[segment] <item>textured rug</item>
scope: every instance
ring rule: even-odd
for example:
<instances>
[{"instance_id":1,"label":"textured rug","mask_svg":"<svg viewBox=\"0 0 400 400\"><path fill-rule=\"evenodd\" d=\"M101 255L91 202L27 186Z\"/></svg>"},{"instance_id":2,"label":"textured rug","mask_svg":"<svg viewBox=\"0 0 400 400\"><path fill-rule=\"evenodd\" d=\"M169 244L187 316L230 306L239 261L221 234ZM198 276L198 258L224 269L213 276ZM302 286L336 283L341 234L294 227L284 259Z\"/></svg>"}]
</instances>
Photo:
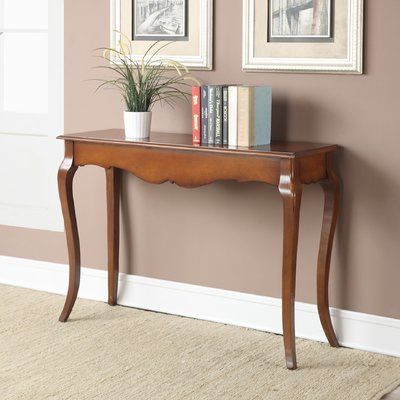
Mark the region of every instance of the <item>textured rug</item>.
<instances>
[{"instance_id":1,"label":"textured rug","mask_svg":"<svg viewBox=\"0 0 400 400\"><path fill-rule=\"evenodd\" d=\"M298 371L286 371L283 362L282 336L242 328L120 307L114 308L99 302L78 300L69 322L65 324L56 321L64 300L61 296L0 285L0 400L32 399L39 400L49 399L166 400L201 399L210 400L259 399L284 400L288 399L315 400L377 400L400 384L400 359L347 349L332 349L328 345L304 340L297 340L299 367Z\"/></svg>"}]
</instances>

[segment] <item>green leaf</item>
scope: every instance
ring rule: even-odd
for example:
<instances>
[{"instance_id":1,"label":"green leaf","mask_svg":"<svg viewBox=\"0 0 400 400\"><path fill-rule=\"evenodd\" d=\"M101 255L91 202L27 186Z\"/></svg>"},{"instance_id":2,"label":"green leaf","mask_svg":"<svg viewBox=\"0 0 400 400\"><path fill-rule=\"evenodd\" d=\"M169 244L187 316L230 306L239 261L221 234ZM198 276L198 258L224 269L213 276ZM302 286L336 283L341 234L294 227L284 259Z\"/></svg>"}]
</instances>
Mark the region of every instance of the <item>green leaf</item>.
<instances>
[{"instance_id":1,"label":"green leaf","mask_svg":"<svg viewBox=\"0 0 400 400\"><path fill-rule=\"evenodd\" d=\"M192 86L187 81L199 82L195 78L190 75L186 67L176 61L166 58L158 58L160 51L172 43L171 41L159 46L160 42L154 42L146 51L140 61L133 59L131 54L124 54L127 52L111 48L100 48L95 50L104 52L99 57L107 61L109 64L96 67L97 68L111 71L118 76L114 79L97 79L100 83L95 91L108 86L113 87L120 91L128 111L149 111L157 102L165 103L172 108L176 101L183 100L189 101L190 93L185 92L185 89ZM121 33L124 40L130 42L124 47L132 51L131 43L128 38Z\"/></svg>"}]
</instances>

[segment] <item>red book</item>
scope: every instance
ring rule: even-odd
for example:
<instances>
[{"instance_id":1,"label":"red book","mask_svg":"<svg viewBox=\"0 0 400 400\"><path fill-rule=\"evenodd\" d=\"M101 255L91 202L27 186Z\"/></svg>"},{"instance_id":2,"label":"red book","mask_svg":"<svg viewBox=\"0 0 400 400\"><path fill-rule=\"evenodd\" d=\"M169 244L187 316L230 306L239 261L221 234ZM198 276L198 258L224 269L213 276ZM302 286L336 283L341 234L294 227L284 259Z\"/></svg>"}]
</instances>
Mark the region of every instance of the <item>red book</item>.
<instances>
[{"instance_id":1,"label":"red book","mask_svg":"<svg viewBox=\"0 0 400 400\"><path fill-rule=\"evenodd\" d=\"M192 126L193 144L201 144L201 87L195 85L192 89Z\"/></svg>"}]
</instances>

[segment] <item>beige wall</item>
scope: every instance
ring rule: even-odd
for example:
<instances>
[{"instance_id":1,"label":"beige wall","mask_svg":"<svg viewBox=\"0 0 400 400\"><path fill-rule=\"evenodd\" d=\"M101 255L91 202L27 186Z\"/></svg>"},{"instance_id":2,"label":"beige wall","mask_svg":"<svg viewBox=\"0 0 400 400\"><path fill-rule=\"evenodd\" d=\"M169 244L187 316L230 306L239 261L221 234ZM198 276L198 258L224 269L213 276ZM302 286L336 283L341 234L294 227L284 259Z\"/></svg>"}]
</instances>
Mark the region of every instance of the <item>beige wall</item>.
<instances>
[{"instance_id":1,"label":"beige wall","mask_svg":"<svg viewBox=\"0 0 400 400\"><path fill-rule=\"evenodd\" d=\"M196 73L205 83L230 82L270 85L274 88L273 130L275 138L338 143L344 147L336 160L344 183L343 207L334 250L332 276L332 302L335 307L392 317L400 318L399 284L400 280L400 186L398 149L400 145L399 76L400 55L397 44L399 0L366 1L366 27L365 31L366 75L358 76L245 73L241 71L241 0L215 0L215 71ZM276 297L280 296L280 273L282 209L276 188L255 184L218 183L201 189L187 190L168 184L159 186L146 184L130 176L124 176L122 270L130 273ZM99 75L92 68L97 62L91 50L108 44L109 27L108 0L65 0L66 32L65 36L66 132L111 127L122 127L122 104L112 90L94 95L94 83L87 80ZM84 266L102 268L106 266L104 172L94 167L85 167L77 174L75 186ZM322 208L322 193L318 187L307 187L304 193L298 274L298 300L315 303L314 275ZM0 254L67 263L64 235L56 233L1 227ZM156 109L153 129L183 132L190 130L190 110L186 104L173 109Z\"/></svg>"}]
</instances>

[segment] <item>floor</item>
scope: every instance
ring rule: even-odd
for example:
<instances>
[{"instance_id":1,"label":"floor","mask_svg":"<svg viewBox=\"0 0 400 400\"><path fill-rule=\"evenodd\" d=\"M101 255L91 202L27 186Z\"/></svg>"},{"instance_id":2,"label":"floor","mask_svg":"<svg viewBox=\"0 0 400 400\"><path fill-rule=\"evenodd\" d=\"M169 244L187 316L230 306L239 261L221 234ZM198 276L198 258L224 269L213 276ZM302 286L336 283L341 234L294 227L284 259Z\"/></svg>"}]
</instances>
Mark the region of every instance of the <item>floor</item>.
<instances>
[{"instance_id":1,"label":"floor","mask_svg":"<svg viewBox=\"0 0 400 400\"><path fill-rule=\"evenodd\" d=\"M56 399L61 400L133 400L213 400L378 400L400 385L400 359L346 348L334 349L325 344L307 340L297 339L299 370L289 372L284 365L282 336L254 330L123 307L111 307L104 303L78 299L69 321L65 324L58 322L57 318L64 301L63 296L0 285L0 400ZM392 395L384 400L398 399Z\"/></svg>"}]
</instances>

